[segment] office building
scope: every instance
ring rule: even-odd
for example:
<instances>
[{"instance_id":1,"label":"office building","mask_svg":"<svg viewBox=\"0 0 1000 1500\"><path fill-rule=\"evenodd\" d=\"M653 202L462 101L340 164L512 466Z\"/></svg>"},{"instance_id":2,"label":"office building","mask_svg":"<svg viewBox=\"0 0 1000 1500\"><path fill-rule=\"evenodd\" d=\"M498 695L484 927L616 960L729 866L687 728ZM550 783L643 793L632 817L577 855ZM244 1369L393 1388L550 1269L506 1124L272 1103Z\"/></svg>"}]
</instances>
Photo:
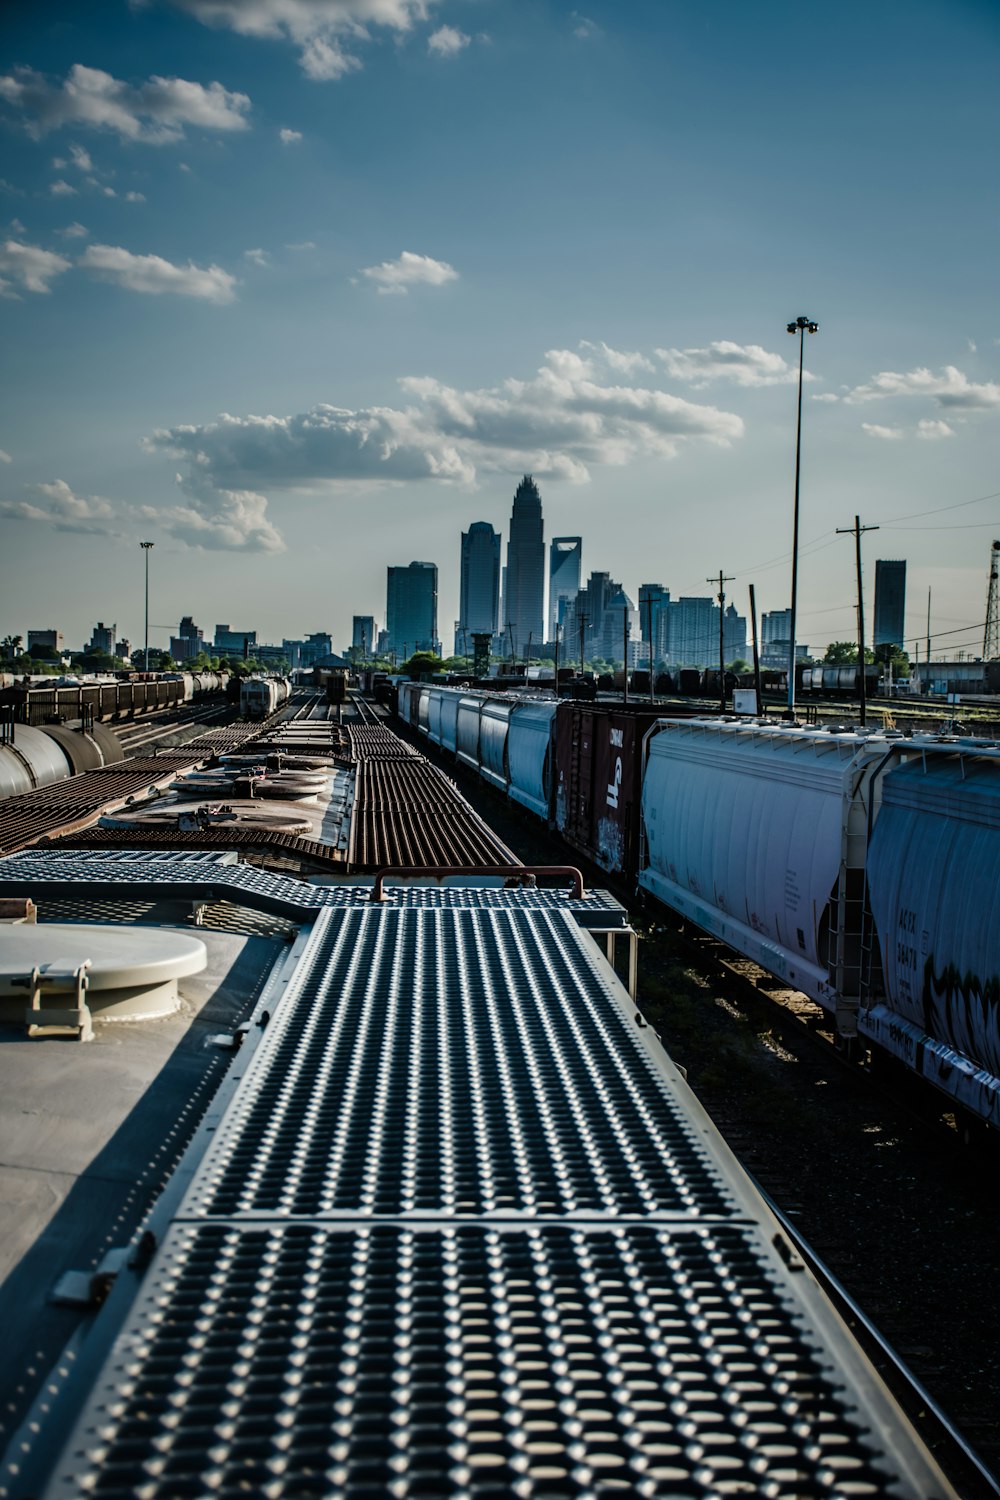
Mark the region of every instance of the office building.
<instances>
[{"instance_id":1,"label":"office building","mask_svg":"<svg viewBox=\"0 0 1000 1500\"><path fill-rule=\"evenodd\" d=\"M674 667L717 667L719 663L719 640L720 612L718 603L710 596L684 596L661 606L666 620L664 659ZM746 659L746 619L730 603L726 611L723 626L724 657L727 664L735 659Z\"/></svg>"},{"instance_id":2,"label":"office building","mask_svg":"<svg viewBox=\"0 0 1000 1500\"><path fill-rule=\"evenodd\" d=\"M498 633L501 559L501 538L490 523L476 521L462 534L460 566L460 613L456 628L455 651L461 654L472 651L472 634L485 633L493 637Z\"/></svg>"},{"instance_id":3,"label":"office building","mask_svg":"<svg viewBox=\"0 0 1000 1500\"><path fill-rule=\"evenodd\" d=\"M240 658L251 657L257 642L257 630L240 630L231 628L228 624L216 624L214 634L214 648L217 653L223 656Z\"/></svg>"},{"instance_id":4,"label":"office building","mask_svg":"<svg viewBox=\"0 0 1000 1500\"><path fill-rule=\"evenodd\" d=\"M181 618L177 635L170 638L170 656L179 663L196 658L204 649L203 632L201 628L197 627L191 616Z\"/></svg>"},{"instance_id":5,"label":"office building","mask_svg":"<svg viewBox=\"0 0 1000 1500\"><path fill-rule=\"evenodd\" d=\"M35 630L29 629L27 633L27 641L26 652L29 657L39 650L55 652L61 654L65 651L63 631L52 629Z\"/></svg>"},{"instance_id":6,"label":"office building","mask_svg":"<svg viewBox=\"0 0 1000 1500\"><path fill-rule=\"evenodd\" d=\"M532 645L538 648L545 642L544 619L545 561L541 499L539 491L531 476L525 475L519 485L514 496L507 553L506 585L504 602L505 616L501 623L512 641L515 655L524 655Z\"/></svg>"},{"instance_id":7,"label":"office building","mask_svg":"<svg viewBox=\"0 0 1000 1500\"><path fill-rule=\"evenodd\" d=\"M352 655L361 661L369 660L374 653L376 634L374 616L353 615L352 624Z\"/></svg>"},{"instance_id":8,"label":"office building","mask_svg":"<svg viewBox=\"0 0 1000 1500\"><path fill-rule=\"evenodd\" d=\"M416 651L430 651L441 654L437 628L438 572L436 564L415 561L407 566L390 566L387 570L387 594L386 617L390 648L400 657L407 657Z\"/></svg>"},{"instance_id":9,"label":"office building","mask_svg":"<svg viewBox=\"0 0 1000 1500\"><path fill-rule=\"evenodd\" d=\"M91 639L86 649L89 653L113 656L115 652L115 645L117 630L116 625L107 626L100 620L92 629Z\"/></svg>"},{"instance_id":10,"label":"office building","mask_svg":"<svg viewBox=\"0 0 1000 1500\"><path fill-rule=\"evenodd\" d=\"M644 665L648 666L650 642L654 664L665 657L667 649L665 633L666 629L666 617L663 606L670 603L670 592L661 583L648 583L640 585L638 595L639 620L641 637L646 649Z\"/></svg>"},{"instance_id":11,"label":"office building","mask_svg":"<svg viewBox=\"0 0 1000 1500\"><path fill-rule=\"evenodd\" d=\"M582 565L582 539L578 537L556 537L551 540L549 553L548 617L549 639L555 640L556 628L564 624L566 612L580 589Z\"/></svg>"},{"instance_id":12,"label":"office building","mask_svg":"<svg viewBox=\"0 0 1000 1500\"><path fill-rule=\"evenodd\" d=\"M874 646L893 645L902 647L904 639L906 560L877 560L875 566L874 629Z\"/></svg>"}]
</instances>

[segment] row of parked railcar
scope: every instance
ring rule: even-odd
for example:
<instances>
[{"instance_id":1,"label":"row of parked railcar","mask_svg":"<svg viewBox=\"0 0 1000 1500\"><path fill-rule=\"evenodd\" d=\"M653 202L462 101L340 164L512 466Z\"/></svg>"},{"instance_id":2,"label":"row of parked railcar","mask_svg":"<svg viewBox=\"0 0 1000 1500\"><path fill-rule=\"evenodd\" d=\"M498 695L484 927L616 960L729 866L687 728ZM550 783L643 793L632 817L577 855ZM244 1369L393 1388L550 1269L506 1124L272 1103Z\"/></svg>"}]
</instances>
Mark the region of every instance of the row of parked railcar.
<instances>
[{"instance_id":1,"label":"row of parked railcar","mask_svg":"<svg viewBox=\"0 0 1000 1500\"><path fill-rule=\"evenodd\" d=\"M955 738L819 730L724 719L660 717L648 709L473 693L406 683L399 688L398 713L420 733L559 831L574 847L824 1005L844 1039L862 1038L930 1081L970 1115L1000 1127L1000 745Z\"/></svg>"},{"instance_id":2,"label":"row of parked railcar","mask_svg":"<svg viewBox=\"0 0 1000 1500\"><path fill-rule=\"evenodd\" d=\"M86 719L106 722L156 710L178 706L225 691L228 674L209 673L140 674L124 679L81 680L70 682L41 679L31 682L14 682L0 690L0 704L10 707L15 722L34 725Z\"/></svg>"}]
</instances>

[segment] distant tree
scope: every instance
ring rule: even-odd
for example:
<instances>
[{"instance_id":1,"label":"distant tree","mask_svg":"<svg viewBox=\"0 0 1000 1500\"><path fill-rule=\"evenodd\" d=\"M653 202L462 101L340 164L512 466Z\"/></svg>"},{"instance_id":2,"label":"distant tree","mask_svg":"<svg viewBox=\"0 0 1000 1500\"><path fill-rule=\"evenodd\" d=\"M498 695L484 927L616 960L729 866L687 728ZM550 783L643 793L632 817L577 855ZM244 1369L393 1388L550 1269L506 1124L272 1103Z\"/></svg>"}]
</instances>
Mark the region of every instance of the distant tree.
<instances>
[{"instance_id":1,"label":"distant tree","mask_svg":"<svg viewBox=\"0 0 1000 1500\"><path fill-rule=\"evenodd\" d=\"M911 665L908 653L900 646L894 643L886 643L875 646L874 659L883 666L891 665L894 678L906 677L910 675Z\"/></svg>"},{"instance_id":2,"label":"distant tree","mask_svg":"<svg viewBox=\"0 0 1000 1500\"><path fill-rule=\"evenodd\" d=\"M738 658L728 664L727 670L737 675L741 675L747 673L750 669L750 665L745 659Z\"/></svg>"},{"instance_id":3,"label":"distant tree","mask_svg":"<svg viewBox=\"0 0 1000 1500\"><path fill-rule=\"evenodd\" d=\"M847 665L856 664L858 657L858 650L856 642L844 641L836 641L829 644L823 659L825 664L836 665ZM865 653L865 660L866 664L874 663L875 659L874 653L867 647Z\"/></svg>"},{"instance_id":4,"label":"distant tree","mask_svg":"<svg viewBox=\"0 0 1000 1500\"><path fill-rule=\"evenodd\" d=\"M421 651L412 654L408 660L401 665L400 671L416 681L426 674L441 672L445 668L441 659L435 652Z\"/></svg>"},{"instance_id":5,"label":"distant tree","mask_svg":"<svg viewBox=\"0 0 1000 1500\"><path fill-rule=\"evenodd\" d=\"M17 658L20 652L23 641L23 638L19 635L7 635L0 643L0 648L3 652L5 659L10 659Z\"/></svg>"},{"instance_id":6,"label":"distant tree","mask_svg":"<svg viewBox=\"0 0 1000 1500\"><path fill-rule=\"evenodd\" d=\"M465 673L469 671L471 667L471 658L461 655L455 655L444 659L441 664L442 669L449 673Z\"/></svg>"}]
</instances>

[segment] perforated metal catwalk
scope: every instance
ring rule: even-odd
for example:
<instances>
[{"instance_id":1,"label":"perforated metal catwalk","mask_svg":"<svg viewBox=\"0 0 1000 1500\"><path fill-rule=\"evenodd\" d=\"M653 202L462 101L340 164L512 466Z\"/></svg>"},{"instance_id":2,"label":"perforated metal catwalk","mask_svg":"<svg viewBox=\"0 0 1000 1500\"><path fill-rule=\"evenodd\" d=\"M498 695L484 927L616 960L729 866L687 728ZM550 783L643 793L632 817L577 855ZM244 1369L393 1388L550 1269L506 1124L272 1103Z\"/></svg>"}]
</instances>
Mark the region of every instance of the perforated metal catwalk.
<instances>
[{"instance_id":1,"label":"perforated metal catwalk","mask_svg":"<svg viewBox=\"0 0 1000 1500\"><path fill-rule=\"evenodd\" d=\"M95 897L130 899L167 899L173 896L190 901L224 899L299 921L310 920L321 909L365 906L371 899L369 885L315 885L239 862L235 852L197 851L69 851L56 849L26 851L0 859L0 895ZM627 913L606 890L588 890L581 899L557 889L537 888L520 891L520 910L570 909L582 925L602 929L627 926ZM470 905L499 911L510 906L510 892L499 886L457 887L430 885L393 885L390 878L385 897L390 906L445 908Z\"/></svg>"},{"instance_id":2,"label":"perforated metal catwalk","mask_svg":"<svg viewBox=\"0 0 1000 1500\"><path fill-rule=\"evenodd\" d=\"M277 988L262 999L271 1016L250 1056L238 1055L230 1098L205 1125L198 1158L182 1170L183 1191L160 1209L159 1248L148 1270L123 1272L92 1337L113 1341L44 1493L51 1500L88 1495L164 1500L177 1496L486 1497L894 1496L922 1500L953 1495L721 1142L587 934L567 911L533 909L511 891L504 910L347 908L322 911Z\"/></svg>"}]
</instances>

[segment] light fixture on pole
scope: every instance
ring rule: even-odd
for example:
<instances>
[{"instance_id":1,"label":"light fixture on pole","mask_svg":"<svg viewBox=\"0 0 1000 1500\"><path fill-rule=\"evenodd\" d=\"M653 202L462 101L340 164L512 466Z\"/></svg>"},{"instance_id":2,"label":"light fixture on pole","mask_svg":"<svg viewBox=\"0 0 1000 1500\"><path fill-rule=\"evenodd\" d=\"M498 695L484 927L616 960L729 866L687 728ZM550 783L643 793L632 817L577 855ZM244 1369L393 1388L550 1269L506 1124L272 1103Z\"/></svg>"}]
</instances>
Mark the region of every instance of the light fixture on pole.
<instances>
[{"instance_id":1,"label":"light fixture on pole","mask_svg":"<svg viewBox=\"0 0 1000 1500\"><path fill-rule=\"evenodd\" d=\"M149 541L142 541L139 545L144 550L145 566L145 620L143 665L145 671L149 671L149 553L156 543Z\"/></svg>"},{"instance_id":2,"label":"light fixture on pole","mask_svg":"<svg viewBox=\"0 0 1000 1500\"><path fill-rule=\"evenodd\" d=\"M792 570L788 680L788 717L794 717L795 705L796 627L799 537L800 458L801 454L802 398L804 345L804 335L807 331L812 334L818 331L818 324L805 317L800 316L793 322L788 323L787 332L793 335L798 333L800 338L800 357L799 366L793 529Z\"/></svg>"}]
</instances>

